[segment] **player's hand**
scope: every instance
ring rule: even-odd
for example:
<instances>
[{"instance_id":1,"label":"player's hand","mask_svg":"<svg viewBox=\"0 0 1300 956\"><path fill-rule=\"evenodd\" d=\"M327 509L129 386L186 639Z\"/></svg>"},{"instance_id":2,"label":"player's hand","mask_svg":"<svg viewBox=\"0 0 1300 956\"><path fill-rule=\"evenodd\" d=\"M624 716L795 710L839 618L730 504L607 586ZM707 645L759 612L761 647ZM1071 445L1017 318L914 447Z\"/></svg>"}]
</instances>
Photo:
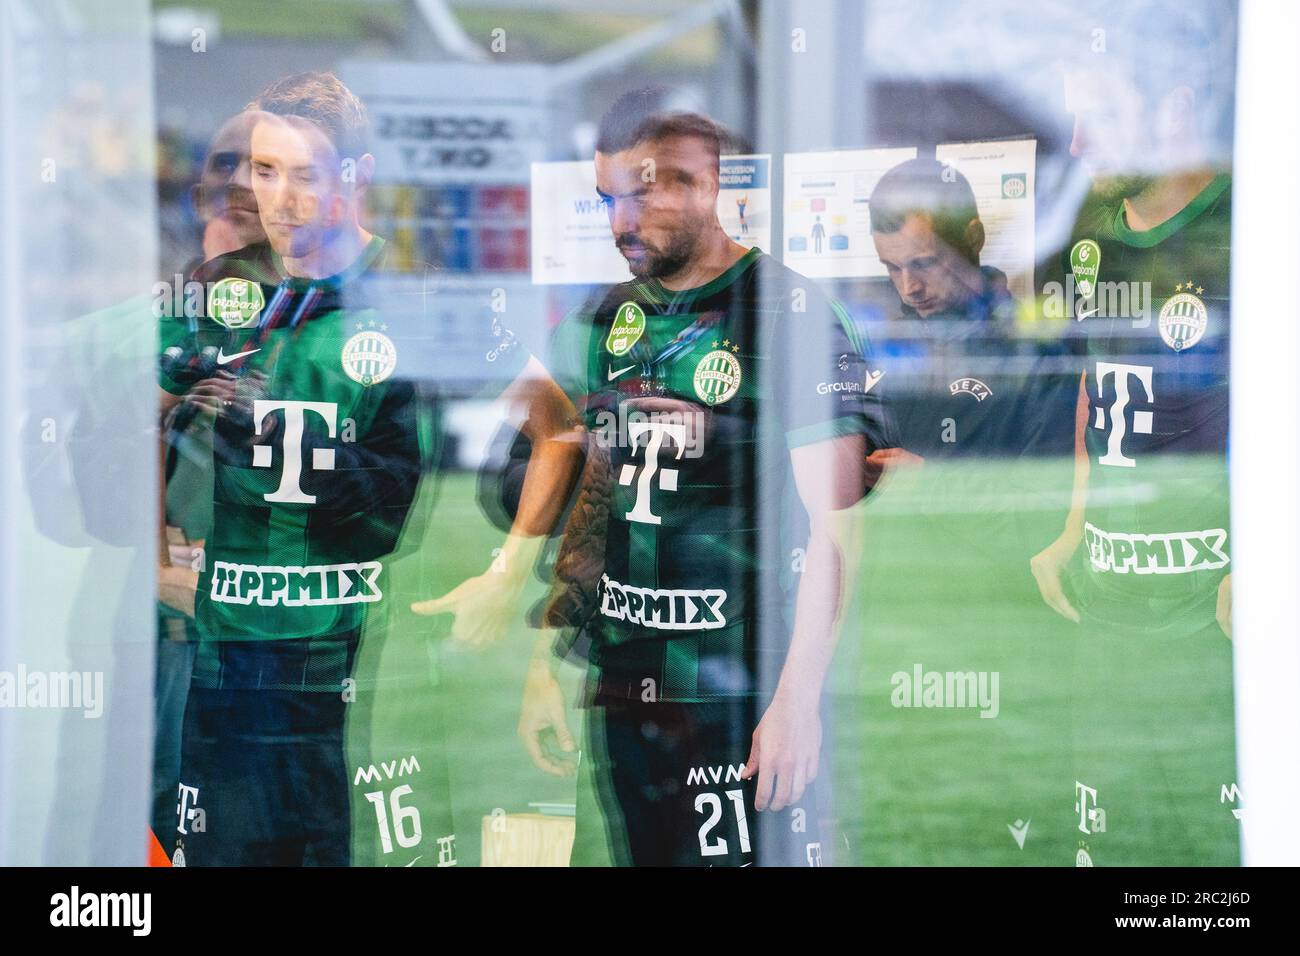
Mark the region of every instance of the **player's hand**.
<instances>
[{"instance_id":1,"label":"player's hand","mask_svg":"<svg viewBox=\"0 0 1300 956\"><path fill-rule=\"evenodd\" d=\"M169 544L168 548L167 563L159 565L158 572L159 601L163 604L192 618L195 614L195 598L198 582L198 572L193 568L195 549L194 544Z\"/></svg>"},{"instance_id":2,"label":"player's hand","mask_svg":"<svg viewBox=\"0 0 1300 956\"><path fill-rule=\"evenodd\" d=\"M159 567L158 579L159 600L165 605L191 618L195 617L195 599L198 582L198 573L187 567Z\"/></svg>"},{"instance_id":3,"label":"player's hand","mask_svg":"<svg viewBox=\"0 0 1300 956\"><path fill-rule=\"evenodd\" d=\"M1080 622L1080 615L1067 598L1061 584L1062 572L1072 556L1077 543L1067 539L1063 536L1030 559L1030 568L1038 587L1040 595L1045 603L1058 614L1076 623Z\"/></svg>"},{"instance_id":4,"label":"player's hand","mask_svg":"<svg viewBox=\"0 0 1300 956\"><path fill-rule=\"evenodd\" d=\"M551 759L542 745L544 738L552 731L561 751L569 755L576 750L573 737L567 725L563 694L547 662L535 659L530 662L524 686L518 730L519 735L534 765L547 774L562 777L572 776L576 770L573 763Z\"/></svg>"},{"instance_id":5,"label":"player's hand","mask_svg":"<svg viewBox=\"0 0 1300 956\"><path fill-rule=\"evenodd\" d=\"M821 727L816 701L797 700L794 695L778 689L752 736L751 751L741 778L749 779L758 774L754 808L760 811L767 809L778 811L799 801L807 787L818 775L821 740Z\"/></svg>"},{"instance_id":6,"label":"player's hand","mask_svg":"<svg viewBox=\"0 0 1300 956\"><path fill-rule=\"evenodd\" d=\"M199 409L203 417L211 419L225 412L235 399L237 378L228 371L222 370L210 378L201 380L186 393L183 399L184 403Z\"/></svg>"},{"instance_id":7,"label":"player's hand","mask_svg":"<svg viewBox=\"0 0 1300 956\"><path fill-rule=\"evenodd\" d=\"M1232 601L1231 572L1222 579L1218 589L1216 605L1216 619L1220 627L1228 638L1232 639Z\"/></svg>"},{"instance_id":8,"label":"player's hand","mask_svg":"<svg viewBox=\"0 0 1300 956\"><path fill-rule=\"evenodd\" d=\"M245 425L252 424L253 405L256 400L265 397L267 380L264 372L254 371L239 378L226 370L220 370L212 377L201 381L186 393L184 400L187 404L198 406L209 421L219 415L229 419L242 420ZM279 420L274 416L267 416L259 433L261 442L274 435Z\"/></svg>"},{"instance_id":9,"label":"player's hand","mask_svg":"<svg viewBox=\"0 0 1300 956\"><path fill-rule=\"evenodd\" d=\"M195 617L195 599L198 583L198 573L187 566L163 566L158 569L158 596L161 603L191 618Z\"/></svg>"},{"instance_id":10,"label":"player's hand","mask_svg":"<svg viewBox=\"0 0 1300 956\"><path fill-rule=\"evenodd\" d=\"M473 649L482 649L501 639L510 629L515 619L518 606L518 592L505 580L503 575L491 570L467 580L440 597L412 603L411 610L416 614L428 616L443 614L454 614L450 637L456 644Z\"/></svg>"}]
</instances>

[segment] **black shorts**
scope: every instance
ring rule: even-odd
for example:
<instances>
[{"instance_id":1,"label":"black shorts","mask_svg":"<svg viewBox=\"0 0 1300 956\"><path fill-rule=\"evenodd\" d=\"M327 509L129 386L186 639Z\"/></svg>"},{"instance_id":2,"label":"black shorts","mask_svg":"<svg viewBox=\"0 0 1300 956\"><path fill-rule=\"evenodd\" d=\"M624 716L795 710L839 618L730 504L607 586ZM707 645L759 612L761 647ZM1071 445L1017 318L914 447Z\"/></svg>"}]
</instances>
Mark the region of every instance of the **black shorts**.
<instances>
[{"instance_id":1,"label":"black shorts","mask_svg":"<svg viewBox=\"0 0 1300 956\"><path fill-rule=\"evenodd\" d=\"M180 784L177 795L174 840L169 847L175 864L213 866L250 866L349 865L351 853L349 781L345 757L345 724L349 706L340 690L287 689L286 684L292 672L302 673L300 660L306 642L274 641L226 645L220 649L225 680L220 690L197 682L190 688L182 732ZM358 643L354 636L340 642L350 668Z\"/></svg>"},{"instance_id":2,"label":"black shorts","mask_svg":"<svg viewBox=\"0 0 1300 956\"><path fill-rule=\"evenodd\" d=\"M608 864L638 866L814 866L823 864L822 828L814 788L808 787L797 806L759 813L753 807L758 779L742 780L738 777L749 756L751 739L759 714L753 699L703 703L653 702L598 698L587 711L586 739L582 761L583 784L579 789L573 865Z\"/></svg>"}]
</instances>

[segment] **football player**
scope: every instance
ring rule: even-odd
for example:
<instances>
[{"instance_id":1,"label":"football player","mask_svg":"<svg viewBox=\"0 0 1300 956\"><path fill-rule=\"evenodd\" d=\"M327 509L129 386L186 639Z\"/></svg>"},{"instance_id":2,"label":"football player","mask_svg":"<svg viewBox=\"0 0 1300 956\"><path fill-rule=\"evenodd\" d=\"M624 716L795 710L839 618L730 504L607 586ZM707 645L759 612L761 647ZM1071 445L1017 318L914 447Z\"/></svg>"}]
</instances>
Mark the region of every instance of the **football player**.
<instances>
[{"instance_id":1,"label":"football player","mask_svg":"<svg viewBox=\"0 0 1300 956\"><path fill-rule=\"evenodd\" d=\"M214 471L213 523L194 597L199 644L183 733L177 857L192 865L347 864L352 856L349 770L344 745L361 635L382 634L391 601L389 567L406 525L426 457L418 383L437 344L421 311L396 303L378 279L387 266L385 241L364 229L358 219L375 160L366 150L367 117L362 103L331 74L299 74L276 83L251 103L251 186L267 238L205 263L193 275L206 289L204 314L196 332L164 353L159 380L170 399L196 405L212 424ZM400 847L410 858L455 859L450 846L431 843L452 833L444 765L421 771L423 821L406 784L357 794L374 805L382 858ZM484 319L479 354L483 379L525 380L536 364L510 332ZM357 766L357 784L370 768Z\"/></svg>"},{"instance_id":2,"label":"football player","mask_svg":"<svg viewBox=\"0 0 1300 956\"><path fill-rule=\"evenodd\" d=\"M196 554L200 552L211 521L212 477L210 429L186 427L195 420L190 411L177 407L162 425L163 449L159 487L165 489L164 516L168 546L159 567L159 633L156 688L154 833L166 837L175 827L175 802L179 780L180 734L196 639L193 618ZM202 256L186 273L207 260L266 239L252 191L249 141L256 114L243 112L224 123L210 142L199 182L192 187L191 197L203 229L201 240ZM184 340L190 323L183 314L163 317L159 336L170 345Z\"/></svg>"},{"instance_id":3,"label":"football player","mask_svg":"<svg viewBox=\"0 0 1300 956\"><path fill-rule=\"evenodd\" d=\"M1150 4L1107 8L1107 56L1085 53L1064 72L1066 104L1075 119L1071 147L1095 185L1060 266L1067 303L1087 349L1078 389L1074 499L1061 535L1030 562L1043 601L1063 616L1082 625L1073 677L1076 812L1096 863L1236 863L1236 825L1227 810L1190 830L1198 801L1213 801L1234 775L1230 632L1230 541L1228 469L1231 184L1221 135L1227 121L1214 104L1233 67L1212 26L1196 18L1207 9ZM1069 574L1077 553L1083 570ZM1106 807L1115 825L1107 834Z\"/></svg>"},{"instance_id":4,"label":"football player","mask_svg":"<svg viewBox=\"0 0 1300 956\"><path fill-rule=\"evenodd\" d=\"M819 864L823 845L812 789L821 760L820 694L835 642L843 591L843 557L833 537L838 520L863 494L863 460L880 431L862 344L843 310L808 281L763 252L733 243L716 218L721 133L702 115L662 110L656 91L640 91L622 97L601 121L595 156L598 192L633 280L605 290L564 320L552 346L552 369L581 412L602 465L589 471L584 493L598 505L586 536L593 546L591 604L578 616L589 660L584 768L591 786L580 786L574 863L596 858L606 849L620 865ZM792 484L810 520L806 571L799 580L791 635L772 639L783 614L771 539L759 540ZM538 741L549 730L572 749L546 648L530 666L519 730L540 767L555 772Z\"/></svg>"}]
</instances>

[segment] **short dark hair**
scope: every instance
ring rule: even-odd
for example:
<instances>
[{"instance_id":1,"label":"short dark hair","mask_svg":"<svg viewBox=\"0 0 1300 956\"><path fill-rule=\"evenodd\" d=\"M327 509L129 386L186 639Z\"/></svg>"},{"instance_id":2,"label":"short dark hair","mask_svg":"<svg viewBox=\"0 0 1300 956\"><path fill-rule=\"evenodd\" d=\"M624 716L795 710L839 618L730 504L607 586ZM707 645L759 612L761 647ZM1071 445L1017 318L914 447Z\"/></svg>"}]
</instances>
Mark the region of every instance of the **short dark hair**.
<instances>
[{"instance_id":1,"label":"short dark hair","mask_svg":"<svg viewBox=\"0 0 1300 956\"><path fill-rule=\"evenodd\" d=\"M297 116L311 121L327 135L342 158L358 158L366 152L369 128L369 123L365 107L358 97L331 72L304 72L285 77L271 84L249 103L247 108L282 116Z\"/></svg>"},{"instance_id":2,"label":"short dark hair","mask_svg":"<svg viewBox=\"0 0 1300 956\"><path fill-rule=\"evenodd\" d=\"M921 214L931 222L936 235L976 264L979 258L969 247L967 229L972 220L978 220L979 214L973 190L965 176L956 168L931 159L916 158L902 163L887 171L878 182L869 199L868 207L872 233L892 234L902 228L908 216Z\"/></svg>"},{"instance_id":3,"label":"short dark hair","mask_svg":"<svg viewBox=\"0 0 1300 956\"><path fill-rule=\"evenodd\" d=\"M643 143L675 137L689 137L702 141L715 158L721 154L724 131L714 121L699 113L668 108L666 104L672 92L665 87L639 89L622 94L600 120L595 149L604 154L617 153Z\"/></svg>"}]
</instances>

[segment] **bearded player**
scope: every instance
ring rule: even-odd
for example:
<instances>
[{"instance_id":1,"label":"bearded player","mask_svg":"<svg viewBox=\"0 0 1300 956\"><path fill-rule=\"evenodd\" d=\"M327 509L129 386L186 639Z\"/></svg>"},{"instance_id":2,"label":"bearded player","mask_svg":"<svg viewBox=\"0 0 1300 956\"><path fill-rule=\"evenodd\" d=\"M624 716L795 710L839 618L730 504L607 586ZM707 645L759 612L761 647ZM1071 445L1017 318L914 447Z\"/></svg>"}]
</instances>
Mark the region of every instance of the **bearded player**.
<instances>
[{"instance_id":1,"label":"bearded player","mask_svg":"<svg viewBox=\"0 0 1300 956\"><path fill-rule=\"evenodd\" d=\"M822 757L819 703L843 602L844 558L833 537L837 523L862 494L864 460L878 421L862 344L844 313L809 282L764 253L732 242L716 218L721 134L705 116L660 110L652 90L623 96L600 124L596 155L597 188L633 280L604 291L564 320L553 343L551 369L583 415L596 455L606 455L604 489L584 488L605 505L597 521L595 597L577 624L588 655L586 741L581 766L591 785L580 787L573 862L584 863L607 851L618 865L818 864L824 848L812 786ZM557 772L540 741L549 730L572 749L547 648L531 663L519 729L540 768ZM773 640L784 616L773 544L782 505L806 510L811 527L790 630Z\"/></svg>"}]
</instances>

